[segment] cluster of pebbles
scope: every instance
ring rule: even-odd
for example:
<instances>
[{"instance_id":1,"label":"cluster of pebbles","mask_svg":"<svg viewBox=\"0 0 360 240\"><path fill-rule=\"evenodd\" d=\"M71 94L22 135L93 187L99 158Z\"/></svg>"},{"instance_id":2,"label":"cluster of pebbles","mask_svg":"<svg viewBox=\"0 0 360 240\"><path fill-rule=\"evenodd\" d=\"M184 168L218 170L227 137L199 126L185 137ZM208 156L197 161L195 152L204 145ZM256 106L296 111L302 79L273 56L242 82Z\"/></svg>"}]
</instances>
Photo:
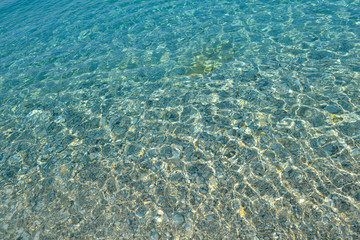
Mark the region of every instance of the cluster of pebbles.
<instances>
[{"instance_id":1,"label":"cluster of pebbles","mask_svg":"<svg viewBox=\"0 0 360 240\"><path fill-rule=\"evenodd\" d=\"M269 81L265 71L257 71L241 59L222 65L234 71L217 70L201 74L191 72L171 78L162 76L154 82L150 79L162 70L154 67L140 73L144 81L138 81L139 71L125 71L121 74L91 76L98 84L87 84L86 76L61 93L50 93L22 102L12 108L1 106L1 217L3 224L0 235L26 239L90 238L135 239L172 239L299 238L348 238L359 236L359 215L360 187L359 183L360 133L359 90L337 85L335 78L328 78L332 88L317 86L302 75L290 82L285 80Z\"/></svg>"}]
</instances>

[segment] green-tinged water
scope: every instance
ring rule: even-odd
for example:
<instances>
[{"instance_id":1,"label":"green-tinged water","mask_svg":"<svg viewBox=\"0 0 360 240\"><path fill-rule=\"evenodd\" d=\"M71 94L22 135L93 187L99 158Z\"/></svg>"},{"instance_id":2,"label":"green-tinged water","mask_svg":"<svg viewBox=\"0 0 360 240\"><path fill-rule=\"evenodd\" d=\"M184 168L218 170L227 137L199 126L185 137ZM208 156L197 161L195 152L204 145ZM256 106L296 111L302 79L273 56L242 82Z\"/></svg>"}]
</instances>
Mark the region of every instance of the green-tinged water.
<instances>
[{"instance_id":1,"label":"green-tinged water","mask_svg":"<svg viewBox=\"0 0 360 240\"><path fill-rule=\"evenodd\" d=\"M147 0L128 1L6 0L0 4L0 239L280 239L360 239L360 0L288 1L179 0L175 1Z\"/></svg>"}]
</instances>

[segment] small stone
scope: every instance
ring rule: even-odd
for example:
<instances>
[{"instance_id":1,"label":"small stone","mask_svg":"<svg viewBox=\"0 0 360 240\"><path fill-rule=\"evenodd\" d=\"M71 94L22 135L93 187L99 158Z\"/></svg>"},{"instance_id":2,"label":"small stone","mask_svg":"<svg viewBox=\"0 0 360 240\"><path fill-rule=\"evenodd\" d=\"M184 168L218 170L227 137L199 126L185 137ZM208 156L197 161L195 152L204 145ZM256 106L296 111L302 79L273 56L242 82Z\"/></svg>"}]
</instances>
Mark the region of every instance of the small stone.
<instances>
[{"instance_id":1,"label":"small stone","mask_svg":"<svg viewBox=\"0 0 360 240\"><path fill-rule=\"evenodd\" d=\"M341 108L337 106L327 106L326 109L329 113L334 114L341 114L343 112Z\"/></svg>"},{"instance_id":2,"label":"small stone","mask_svg":"<svg viewBox=\"0 0 360 240\"><path fill-rule=\"evenodd\" d=\"M184 216L180 214L176 214L172 216L171 219L173 220L174 224L178 226L182 225L185 221Z\"/></svg>"},{"instance_id":3,"label":"small stone","mask_svg":"<svg viewBox=\"0 0 360 240\"><path fill-rule=\"evenodd\" d=\"M160 237L158 233L156 232L152 232L151 235L151 239L156 240L158 240Z\"/></svg>"},{"instance_id":4,"label":"small stone","mask_svg":"<svg viewBox=\"0 0 360 240\"><path fill-rule=\"evenodd\" d=\"M333 155L337 154L340 150L338 146L332 143L325 145L323 148L330 156Z\"/></svg>"}]
</instances>

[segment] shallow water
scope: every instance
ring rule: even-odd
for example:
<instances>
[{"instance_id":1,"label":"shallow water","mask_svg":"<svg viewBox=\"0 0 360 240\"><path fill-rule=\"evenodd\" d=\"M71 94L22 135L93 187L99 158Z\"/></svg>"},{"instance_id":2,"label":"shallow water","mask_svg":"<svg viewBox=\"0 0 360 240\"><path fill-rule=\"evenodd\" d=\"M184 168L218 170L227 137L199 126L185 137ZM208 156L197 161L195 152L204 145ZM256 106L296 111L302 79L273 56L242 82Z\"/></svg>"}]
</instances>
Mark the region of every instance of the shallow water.
<instances>
[{"instance_id":1,"label":"shallow water","mask_svg":"<svg viewBox=\"0 0 360 240\"><path fill-rule=\"evenodd\" d=\"M0 199L0 239L359 239L360 233L360 0L324 1L227 1L223 0L133 1L7 0L0 3Z\"/></svg>"}]
</instances>

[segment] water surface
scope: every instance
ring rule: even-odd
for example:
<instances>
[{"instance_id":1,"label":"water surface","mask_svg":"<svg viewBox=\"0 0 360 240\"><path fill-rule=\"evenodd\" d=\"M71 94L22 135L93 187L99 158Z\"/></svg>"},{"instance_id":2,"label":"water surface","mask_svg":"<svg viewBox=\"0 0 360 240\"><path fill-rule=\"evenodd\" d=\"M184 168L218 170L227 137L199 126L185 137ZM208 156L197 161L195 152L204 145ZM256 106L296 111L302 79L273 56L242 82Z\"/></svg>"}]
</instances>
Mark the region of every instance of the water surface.
<instances>
[{"instance_id":1,"label":"water surface","mask_svg":"<svg viewBox=\"0 0 360 240\"><path fill-rule=\"evenodd\" d=\"M0 3L0 199L0 239L358 239L360 235L360 174L360 2L356 0L293 1L247 0L243 1L207 0L174 1L144 0L132 1L8 0Z\"/></svg>"}]
</instances>

